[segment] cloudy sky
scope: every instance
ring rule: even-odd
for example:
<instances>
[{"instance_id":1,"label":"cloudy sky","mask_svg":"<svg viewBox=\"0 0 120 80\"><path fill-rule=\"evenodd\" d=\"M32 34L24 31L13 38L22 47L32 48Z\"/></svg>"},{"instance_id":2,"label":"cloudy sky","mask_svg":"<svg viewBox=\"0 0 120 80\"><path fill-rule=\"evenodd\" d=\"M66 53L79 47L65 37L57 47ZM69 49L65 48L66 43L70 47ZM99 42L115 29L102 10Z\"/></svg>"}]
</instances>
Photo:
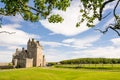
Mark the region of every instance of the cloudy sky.
<instances>
[{"instance_id":1,"label":"cloudy sky","mask_svg":"<svg viewBox=\"0 0 120 80\"><path fill-rule=\"evenodd\" d=\"M58 61L66 59L89 57L99 57L116 58L120 58L120 38L116 33L111 30L107 31L109 32L105 34L104 35L98 31L94 30L96 29L100 29L104 30L106 26L114 21L112 14L110 15L105 19L100 22L97 21L93 22L97 25L93 28L90 28L86 27L86 22L85 22L80 25L82 26L77 28L75 27L76 23L79 19L81 17L79 11L80 7L80 3L79 0L74 0L71 4L71 6L66 10L68 11L64 12L55 10L54 9L52 13L57 13L61 15L64 19L64 22L62 23L58 23L52 24L54 23L49 23L47 19L45 20L41 20L38 22L33 23L26 21L23 20L20 15L14 16L16 17L4 17L3 20L2 28L0 28L0 31L4 31L15 32L15 34L0 33L0 62L10 62L12 58L12 56L15 52L16 47L17 48L21 49L23 47L27 48L26 47L27 42L29 38L34 38L37 40L39 40L41 45L43 45L44 49L44 53L48 62L54 61ZM105 8L105 10L104 15L111 11L114 7L114 3L110 4ZM119 11L120 7L118 10L118 13L120 13Z\"/></svg>"}]
</instances>

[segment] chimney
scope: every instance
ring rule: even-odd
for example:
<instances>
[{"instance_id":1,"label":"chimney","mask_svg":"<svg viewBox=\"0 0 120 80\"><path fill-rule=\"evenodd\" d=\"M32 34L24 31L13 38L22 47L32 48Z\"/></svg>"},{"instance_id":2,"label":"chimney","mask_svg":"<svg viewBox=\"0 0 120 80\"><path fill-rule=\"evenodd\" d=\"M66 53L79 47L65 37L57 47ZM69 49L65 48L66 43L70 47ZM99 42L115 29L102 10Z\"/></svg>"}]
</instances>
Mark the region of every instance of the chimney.
<instances>
[{"instance_id":1,"label":"chimney","mask_svg":"<svg viewBox=\"0 0 120 80\"><path fill-rule=\"evenodd\" d=\"M32 38L32 42L34 42L34 38Z\"/></svg>"},{"instance_id":2,"label":"chimney","mask_svg":"<svg viewBox=\"0 0 120 80\"><path fill-rule=\"evenodd\" d=\"M43 58L45 58L45 55L43 55Z\"/></svg>"},{"instance_id":3,"label":"chimney","mask_svg":"<svg viewBox=\"0 0 120 80\"><path fill-rule=\"evenodd\" d=\"M37 44L39 44L39 41L37 41Z\"/></svg>"},{"instance_id":4,"label":"chimney","mask_svg":"<svg viewBox=\"0 0 120 80\"><path fill-rule=\"evenodd\" d=\"M22 51L24 51L24 47L23 46Z\"/></svg>"}]
</instances>

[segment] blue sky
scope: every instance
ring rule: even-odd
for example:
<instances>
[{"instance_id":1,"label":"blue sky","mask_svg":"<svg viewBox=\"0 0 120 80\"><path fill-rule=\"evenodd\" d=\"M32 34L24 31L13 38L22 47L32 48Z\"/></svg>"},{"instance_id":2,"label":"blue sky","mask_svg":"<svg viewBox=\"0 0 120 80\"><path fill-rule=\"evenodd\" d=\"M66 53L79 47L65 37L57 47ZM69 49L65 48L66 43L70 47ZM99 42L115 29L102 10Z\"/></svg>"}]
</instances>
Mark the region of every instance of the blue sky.
<instances>
[{"instance_id":1,"label":"blue sky","mask_svg":"<svg viewBox=\"0 0 120 80\"><path fill-rule=\"evenodd\" d=\"M15 52L16 47L17 48L21 49L23 47L27 48L26 47L27 42L29 38L34 38L37 40L39 40L41 45L43 45L44 49L44 53L48 62L54 61L58 61L66 59L89 57L101 57L116 58L120 58L120 38L116 33L111 30L109 30L109 32L103 35L103 34L98 31L97 31L93 29L99 28L103 30L104 30L106 26L110 23L114 22L114 20L112 14L110 15L105 19L100 22L97 21L97 20L93 22L97 25L93 28L89 28L86 26L86 22L84 22L80 25L82 26L78 28L75 27L76 23L81 17L80 12L79 14L80 5L79 7L80 3L79 0L74 0L71 4L71 5L67 10L66 12L59 11L55 10L52 11L52 14L56 14L58 13L64 18L64 22L62 23L54 23L56 24L50 23L46 20L41 20L38 22L32 23L28 21L24 21L21 17L20 15L8 17L4 17L3 20L3 24L1 29L0 30L0 31L4 31L5 30L11 32L17 32L14 34L10 35L5 33L1 33L0 36L0 62L10 62L12 58L12 54L16 53ZM113 4L109 4L105 9L104 15L112 9L114 8L114 4L116 3L111 3ZM120 13L119 11L120 7L118 10L118 13Z\"/></svg>"}]
</instances>

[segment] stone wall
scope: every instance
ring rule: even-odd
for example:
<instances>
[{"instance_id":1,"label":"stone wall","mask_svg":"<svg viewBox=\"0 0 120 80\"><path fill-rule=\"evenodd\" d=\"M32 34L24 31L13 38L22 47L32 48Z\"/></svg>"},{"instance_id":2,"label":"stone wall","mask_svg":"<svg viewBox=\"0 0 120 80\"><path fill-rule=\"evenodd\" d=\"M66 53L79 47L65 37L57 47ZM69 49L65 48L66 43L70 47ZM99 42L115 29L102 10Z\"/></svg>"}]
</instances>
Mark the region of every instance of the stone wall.
<instances>
[{"instance_id":1,"label":"stone wall","mask_svg":"<svg viewBox=\"0 0 120 80\"><path fill-rule=\"evenodd\" d=\"M17 66L15 67L19 68L23 68L27 65L25 65L26 63L26 59L19 59L21 60L17 60Z\"/></svg>"},{"instance_id":2,"label":"stone wall","mask_svg":"<svg viewBox=\"0 0 120 80\"><path fill-rule=\"evenodd\" d=\"M9 63L0 63L0 69L12 69L14 67L11 65L9 65Z\"/></svg>"},{"instance_id":3,"label":"stone wall","mask_svg":"<svg viewBox=\"0 0 120 80\"><path fill-rule=\"evenodd\" d=\"M26 67L25 65L26 69L28 67L33 67L33 59L30 59L26 58Z\"/></svg>"}]
</instances>

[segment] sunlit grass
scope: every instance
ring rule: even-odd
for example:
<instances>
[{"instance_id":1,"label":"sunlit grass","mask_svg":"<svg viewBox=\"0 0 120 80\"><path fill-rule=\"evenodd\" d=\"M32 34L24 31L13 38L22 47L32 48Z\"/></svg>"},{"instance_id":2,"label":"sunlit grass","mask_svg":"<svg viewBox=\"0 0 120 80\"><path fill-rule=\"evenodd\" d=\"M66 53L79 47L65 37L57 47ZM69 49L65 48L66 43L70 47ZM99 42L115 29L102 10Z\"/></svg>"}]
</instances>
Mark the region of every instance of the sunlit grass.
<instances>
[{"instance_id":1,"label":"sunlit grass","mask_svg":"<svg viewBox=\"0 0 120 80\"><path fill-rule=\"evenodd\" d=\"M119 78L120 73L119 70L114 71L104 70L103 71L101 70L81 69L70 69L66 68L68 69L60 68L29 68L27 69L18 69L4 70L0 70L0 80L120 80L120 76Z\"/></svg>"},{"instance_id":2,"label":"sunlit grass","mask_svg":"<svg viewBox=\"0 0 120 80\"><path fill-rule=\"evenodd\" d=\"M120 70L120 64L63 64L61 65L55 65L55 67L60 68L73 68L77 69L75 68L84 69L104 69L108 70L106 69L116 70L114 69Z\"/></svg>"}]
</instances>

